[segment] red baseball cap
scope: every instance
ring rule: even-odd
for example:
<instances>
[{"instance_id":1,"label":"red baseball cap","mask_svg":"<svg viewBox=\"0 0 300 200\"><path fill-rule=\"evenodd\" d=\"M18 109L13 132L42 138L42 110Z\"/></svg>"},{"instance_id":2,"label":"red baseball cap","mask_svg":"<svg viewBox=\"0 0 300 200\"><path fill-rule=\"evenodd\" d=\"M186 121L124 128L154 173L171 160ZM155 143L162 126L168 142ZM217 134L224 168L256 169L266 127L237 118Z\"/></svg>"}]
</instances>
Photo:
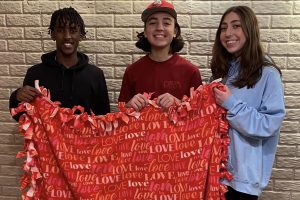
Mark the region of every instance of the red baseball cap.
<instances>
[{"instance_id":1,"label":"red baseball cap","mask_svg":"<svg viewBox=\"0 0 300 200\"><path fill-rule=\"evenodd\" d=\"M141 18L143 22L146 22L149 16L157 12L165 12L169 14L177 20L177 14L173 5L170 3L164 0L155 0L154 2L149 5L148 6L143 12Z\"/></svg>"}]
</instances>

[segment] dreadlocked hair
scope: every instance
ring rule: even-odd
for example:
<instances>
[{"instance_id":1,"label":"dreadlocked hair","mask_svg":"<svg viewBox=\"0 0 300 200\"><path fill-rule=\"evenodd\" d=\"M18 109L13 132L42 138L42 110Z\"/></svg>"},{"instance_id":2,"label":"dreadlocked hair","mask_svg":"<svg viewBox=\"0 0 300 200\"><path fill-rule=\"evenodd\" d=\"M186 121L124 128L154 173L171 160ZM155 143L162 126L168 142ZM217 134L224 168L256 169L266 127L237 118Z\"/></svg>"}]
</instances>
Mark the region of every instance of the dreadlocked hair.
<instances>
[{"instance_id":1,"label":"dreadlocked hair","mask_svg":"<svg viewBox=\"0 0 300 200\"><path fill-rule=\"evenodd\" d=\"M50 23L48 30L49 35L50 34L55 31L54 30L56 23L63 24L61 25L66 25L66 24L68 21L70 25L73 24L76 26L78 26L80 30L81 37L85 38L86 33L85 29L85 25L83 19L75 9L71 7L67 8L63 8L55 11L52 15Z\"/></svg>"}]
</instances>

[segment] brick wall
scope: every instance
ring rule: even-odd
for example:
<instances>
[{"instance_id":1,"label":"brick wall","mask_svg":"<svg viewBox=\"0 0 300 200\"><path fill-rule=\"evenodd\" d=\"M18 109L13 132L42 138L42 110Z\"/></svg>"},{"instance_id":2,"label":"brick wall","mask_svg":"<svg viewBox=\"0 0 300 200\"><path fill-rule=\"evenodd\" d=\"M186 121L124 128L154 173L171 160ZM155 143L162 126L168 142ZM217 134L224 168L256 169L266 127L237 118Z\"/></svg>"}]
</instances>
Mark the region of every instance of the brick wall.
<instances>
[{"instance_id":1,"label":"brick wall","mask_svg":"<svg viewBox=\"0 0 300 200\"><path fill-rule=\"evenodd\" d=\"M105 71L112 108L116 105L122 77L126 66L139 58L143 53L134 46L137 31L142 30L142 25L139 15L150 1L141 0L107 1L103 0L95 1L81 0L65 1L35 0L13 1L1 0L0 5L0 200L11 200L20 199L20 193L18 189L18 181L21 173L20 168L22 161L15 159L16 152L21 149L22 141L17 132L17 124L11 119L8 109L8 100L11 92L22 84L23 78L28 67L39 62L42 53L54 49L54 43L49 38L47 31L52 11L58 8L69 6L73 6L82 14L88 30L87 39L80 44L80 50L88 54L92 62L99 66ZM173 2L179 14L179 22L182 28L182 34L186 40L186 45L181 53L199 67L205 81L210 75L208 65L215 33L221 15L227 7L234 5L246 5L252 7L256 13L260 22L262 39L267 52L271 54L283 72L287 113L281 131L281 135L271 181L268 187L264 192L261 199L272 200L300 200L300 135L299 131L300 103L300 1L215 1L179 0Z\"/></svg>"}]
</instances>

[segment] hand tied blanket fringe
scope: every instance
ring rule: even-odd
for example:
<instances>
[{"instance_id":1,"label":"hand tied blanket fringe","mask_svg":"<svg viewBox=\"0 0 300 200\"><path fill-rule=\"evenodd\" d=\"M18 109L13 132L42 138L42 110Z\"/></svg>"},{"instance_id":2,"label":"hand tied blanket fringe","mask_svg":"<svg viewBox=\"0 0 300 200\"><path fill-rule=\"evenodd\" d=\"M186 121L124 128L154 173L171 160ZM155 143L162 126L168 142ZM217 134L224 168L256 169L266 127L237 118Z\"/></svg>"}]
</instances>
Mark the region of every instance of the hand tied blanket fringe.
<instances>
[{"instance_id":1,"label":"hand tied blanket fringe","mask_svg":"<svg viewBox=\"0 0 300 200\"><path fill-rule=\"evenodd\" d=\"M10 110L12 115L22 112L27 112L20 117L19 131L25 138L24 151L18 153L17 157L26 157L22 168L24 172L20 188L25 191L21 197L26 200L65 200L69 199L84 200L109 200L113 199L126 200L138 199L169 200L181 200L185 199L210 200L224 199L224 194L228 189L218 181L223 178L231 179L230 173L226 170L227 156L227 148L229 141L227 132L228 126L225 116L225 111L215 103L212 90L213 87L220 87L220 83L213 83L201 86L195 90L191 89L190 98L184 96L182 103L174 105L166 112L161 112L154 100L139 113L125 107L124 103L119 104L120 111L102 116L89 115L83 112L82 107L78 106L71 109L59 107L59 102L52 102L48 91L37 83L36 87L44 94L30 103L22 103L15 109ZM73 114L78 108L83 114Z\"/></svg>"}]
</instances>

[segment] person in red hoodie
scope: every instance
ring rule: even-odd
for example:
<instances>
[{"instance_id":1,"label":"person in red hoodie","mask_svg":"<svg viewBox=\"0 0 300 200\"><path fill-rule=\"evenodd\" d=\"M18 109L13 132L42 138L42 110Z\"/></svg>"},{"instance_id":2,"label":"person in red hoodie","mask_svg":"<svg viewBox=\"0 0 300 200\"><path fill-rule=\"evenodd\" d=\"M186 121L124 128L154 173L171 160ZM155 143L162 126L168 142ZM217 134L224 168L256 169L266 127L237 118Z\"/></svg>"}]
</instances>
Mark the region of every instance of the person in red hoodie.
<instances>
[{"instance_id":1,"label":"person in red hoodie","mask_svg":"<svg viewBox=\"0 0 300 200\"><path fill-rule=\"evenodd\" d=\"M42 55L41 59L41 63L33 66L28 69L23 82L23 87L19 88L10 95L10 108L16 108L20 102L30 102L38 95L40 95L38 90L34 88L34 81L39 80L40 85L50 90L52 101L59 101L62 107L66 107L71 108L77 105L84 107L85 111L89 113L92 112L97 115L103 115L110 112L109 100L105 78L102 70L94 65L89 64L89 60L88 56L77 51L80 41L85 38L86 33L84 21L79 14L74 8L70 7L57 10L52 14L49 30L51 37L56 43L56 50ZM13 117L18 121L20 115Z\"/></svg>"},{"instance_id":2,"label":"person in red hoodie","mask_svg":"<svg viewBox=\"0 0 300 200\"><path fill-rule=\"evenodd\" d=\"M177 14L173 5L166 1L155 1L148 6L143 12L141 18L144 23L144 31L137 35L138 39L135 46L147 53L147 54L134 63L127 67L123 79L119 98L119 102L126 102L126 107L131 107L138 111L140 110L148 104L148 98L142 93L153 93L151 98L157 98L158 105L166 109L181 99L185 95L189 96L189 92L191 87L197 88L202 82L199 70L197 67L176 53L183 49L184 43L181 34L180 26L177 21Z\"/></svg>"}]
</instances>

